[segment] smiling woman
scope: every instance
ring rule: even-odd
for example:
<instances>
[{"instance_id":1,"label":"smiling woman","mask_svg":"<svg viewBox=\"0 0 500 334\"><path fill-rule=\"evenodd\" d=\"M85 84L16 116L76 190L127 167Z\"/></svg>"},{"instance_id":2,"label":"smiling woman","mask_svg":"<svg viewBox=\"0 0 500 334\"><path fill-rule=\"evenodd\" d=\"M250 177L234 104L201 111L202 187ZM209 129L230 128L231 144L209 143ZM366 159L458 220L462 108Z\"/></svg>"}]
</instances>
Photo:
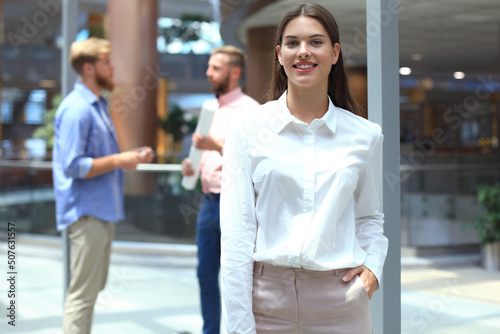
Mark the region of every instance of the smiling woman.
<instances>
[{"instance_id":1,"label":"smiling woman","mask_svg":"<svg viewBox=\"0 0 500 334\"><path fill-rule=\"evenodd\" d=\"M320 6L297 6L291 8L283 17L277 28L274 40L274 44L276 48L274 59L271 83L268 93L268 100L276 100L288 89L288 74L280 59L280 54L279 50L284 46L288 39L294 37L296 38L303 35L311 39L309 42L318 47L324 47L325 43L333 48L332 52L337 52L334 56L335 60L325 71L328 75L328 95L334 104L351 112L357 115L365 116L353 99L347 83L348 72L343 59L338 26L334 18L327 10ZM303 34L301 24L308 22L308 27L312 29L319 29L309 35ZM290 40L291 45L298 44L297 40ZM296 33L284 32L285 28Z\"/></svg>"},{"instance_id":2,"label":"smiling woman","mask_svg":"<svg viewBox=\"0 0 500 334\"><path fill-rule=\"evenodd\" d=\"M388 246L387 238L383 234L383 219L378 198L381 184L382 136L380 127L359 116L348 87L337 26L333 17L325 8L316 4L298 4L289 9L278 26L275 38L275 68L269 92L270 101L259 108L251 110L231 126L224 148L223 177L221 196L221 267L226 324L229 333L372 333L369 300L378 286Z\"/></svg>"},{"instance_id":3,"label":"smiling woman","mask_svg":"<svg viewBox=\"0 0 500 334\"><path fill-rule=\"evenodd\" d=\"M287 76L288 80L288 91L291 96L298 96L301 101L303 95L322 95L325 107L318 109L319 114L312 114L307 108L300 114L300 109L292 111L293 115L309 124L315 118L320 118L325 114L328 101L326 97L328 89L328 78L333 65L337 63L340 52L340 47L339 43L332 44L325 29L320 22L313 18L305 16L299 16L289 22L284 31L285 36L281 45L276 46L277 57Z\"/></svg>"}]
</instances>

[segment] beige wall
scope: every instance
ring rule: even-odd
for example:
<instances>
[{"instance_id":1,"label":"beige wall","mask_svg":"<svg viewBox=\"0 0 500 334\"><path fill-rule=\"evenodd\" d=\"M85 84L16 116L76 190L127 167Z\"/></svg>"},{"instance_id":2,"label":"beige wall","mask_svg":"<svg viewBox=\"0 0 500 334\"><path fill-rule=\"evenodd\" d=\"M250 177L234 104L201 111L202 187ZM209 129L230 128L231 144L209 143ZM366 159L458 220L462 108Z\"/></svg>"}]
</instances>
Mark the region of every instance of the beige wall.
<instances>
[{"instance_id":1,"label":"beige wall","mask_svg":"<svg viewBox=\"0 0 500 334\"><path fill-rule=\"evenodd\" d=\"M349 78L349 85L351 92L353 98L363 111L368 115L369 109L368 111L367 92L367 79L366 68L359 68L355 69L351 69L351 74Z\"/></svg>"},{"instance_id":2,"label":"beige wall","mask_svg":"<svg viewBox=\"0 0 500 334\"><path fill-rule=\"evenodd\" d=\"M246 80L246 93L254 98L261 103L266 102L264 94L271 78L274 50L273 42L274 30L275 27L271 26L272 27L261 27L248 30L247 58L248 62Z\"/></svg>"}]
</instances>

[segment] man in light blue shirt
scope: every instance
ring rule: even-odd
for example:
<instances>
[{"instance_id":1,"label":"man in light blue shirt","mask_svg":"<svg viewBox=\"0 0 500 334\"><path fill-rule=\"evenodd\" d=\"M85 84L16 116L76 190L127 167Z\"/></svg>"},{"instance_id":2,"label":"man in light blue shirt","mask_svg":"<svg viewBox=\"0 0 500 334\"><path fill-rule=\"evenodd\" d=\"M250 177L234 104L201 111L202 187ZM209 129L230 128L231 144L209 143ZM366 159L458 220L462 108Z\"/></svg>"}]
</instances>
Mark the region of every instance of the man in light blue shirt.
<instances>
[{"instance_id":1,"label":"man in light blue shirt","mask_svg":"<svg viewBox=\"0 0 500 334\"><path fill-rule=\"evenodd\" d=\"M114 87L113 76L114 69L110 59L111 48L109 42L102 39L90 38L84 41L74 42L71 47L70 60L73 68L81 76L81 81L76 83L74 89L62 102L57 110L54 122L55 134L53 153L53 175L56 200L56 211L57 227L60 232L67 228L70 242L70 282L66 295L64 319L63 324L65 333L90 333L94 306L99 291L104 288L107 278L111 246L114 233L115 223L124 218L123 189L122 168L134 170L138 163L150 162L153 156L151 149L145 147L132 151L120 153L113 123L107 109L107 100L100 95L105 89L112 91Z\"/></svg>"}]
</instances>

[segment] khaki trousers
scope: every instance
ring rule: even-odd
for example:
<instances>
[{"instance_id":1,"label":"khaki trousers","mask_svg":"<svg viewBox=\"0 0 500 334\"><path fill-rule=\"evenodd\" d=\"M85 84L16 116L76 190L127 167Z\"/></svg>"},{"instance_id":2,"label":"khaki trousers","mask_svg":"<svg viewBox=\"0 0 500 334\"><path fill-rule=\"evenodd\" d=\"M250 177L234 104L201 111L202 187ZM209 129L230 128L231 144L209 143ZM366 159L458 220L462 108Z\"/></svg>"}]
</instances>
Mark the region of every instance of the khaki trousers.
<instances>
[{"instance_id":1,"label":"khaki trousers","mask_svg":"<svg viewBox=\"0 0 500 334\"><path fill-rule=\"evenodd\" d=\"M256 333L261 334L365 334L372 333L372 328L369 305L369 298L361 279L357 276L347 283L342 281L342 275L349 269L343 269L324 271L313 271L301 268L297 269L274 266L263 262L255 262L254 267L253 292L253 311L256 323Z\"/></svg>"},{"instance_id":2,"label":"khaki trousers","mask_svg":"<svg viewBox=\"0 0 500 334\"><path fill-rule=\"evenodd\" d=\"M111 243L114 235L115 223L106 222L93 217L84 216L79 219L79 220L68 227L68 231L70 247L70 281L65 300L65 310L63 324L65 334L89 334L91 330L94 306L98 294L105 286L108 274L108 270L111 250Z\"/></svg>"}]
</instances>

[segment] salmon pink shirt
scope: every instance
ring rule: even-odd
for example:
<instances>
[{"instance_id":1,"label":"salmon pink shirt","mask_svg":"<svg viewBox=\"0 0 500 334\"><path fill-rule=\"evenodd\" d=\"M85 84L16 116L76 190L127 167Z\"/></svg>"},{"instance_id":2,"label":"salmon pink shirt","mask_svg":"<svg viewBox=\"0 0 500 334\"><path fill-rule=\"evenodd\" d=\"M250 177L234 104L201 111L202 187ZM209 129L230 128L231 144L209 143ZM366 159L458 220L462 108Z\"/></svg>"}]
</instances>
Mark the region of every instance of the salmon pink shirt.
<instances>
[{"instance_id":1,"label":"salmon pink shirt","mask_svg":"<svg viewBox=\"0 0 500 334\"><path fill-rule=\"evenodd\" d=\"M241 115L243 110L259 107L259 103L252 98L242 92L241 88L238 87L233 90L223 95L218 98L219 108L215 113L212 122L209 134L219 141L224 142L227 134L230 122ZM219 151L207 150L203 152L200 165L202 186L203 193L212 193L219 194L221 190L222 162L222 156Z\"/></svg>"}]
</instances>

